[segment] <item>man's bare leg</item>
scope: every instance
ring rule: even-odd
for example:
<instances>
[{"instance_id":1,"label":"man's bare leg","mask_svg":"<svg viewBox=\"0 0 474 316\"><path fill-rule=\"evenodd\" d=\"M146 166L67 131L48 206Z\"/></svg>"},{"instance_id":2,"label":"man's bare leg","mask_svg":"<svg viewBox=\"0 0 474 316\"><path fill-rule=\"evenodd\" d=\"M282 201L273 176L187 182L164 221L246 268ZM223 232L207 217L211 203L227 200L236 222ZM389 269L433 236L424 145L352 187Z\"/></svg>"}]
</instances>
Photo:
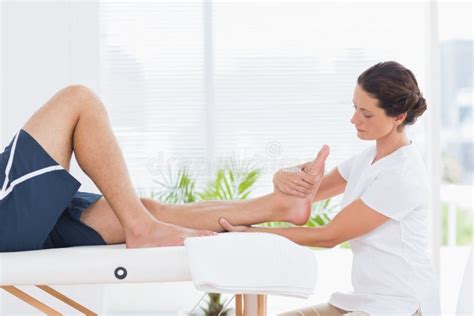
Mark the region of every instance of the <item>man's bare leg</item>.
<instances>
[{"instance_id":1,"label":"man's bare leg","mask_svg":"<svg viewBox=\"0 0 474 316\"><path fill-rule=\"evenodd\" d=\"M70 86L60 91L34 114L25 125L23 129L27 132L60 164L68 171L71 157L73 151L81 168L95 183L105 197L123 229L127 246L135 247L181 245L186 237L200 235L207 235L212 232L196 231L157 221L141 203L132 185L124 159L111 127L105 107L95 94L87 88L82 86Z\"/></svg>"},{"instance_id":2,"label":"man's bare leg","mask_svg":"<svg viewBox=\"0 0 474 316\"><path fill-rule=\"evenodd\" d=\"M239 225L249 225L271 221L281 221L290 222L301 225L305 223L310 213L311 204L309 200L293 197L279 193L272 193L264 196L243 201L228 201L224 203L217 201L177 205L162 204L155 200L147 198L141 198L142 203L157 220L192 229L202 229L217 232L224 231L218 222L220 218L225 217L233 223L239 223ZM116 215L105 199L102 198L83 212L81 220L99 233L108 244L124 243L125 234Z\"/></svg>"},{"instance_id":3,"label":"man's bare leg","mask_svg":"<svg viewBox=\"0 0 474 316\"><path fill-rule=\"evenodd\" d=\"M242 201L211 201L194 203L182 205L173 205L163 204L148 198L141 198L142 202L154 217L161 221L175 224L181 226L196 229L204 229L219 232L223 230L219 222L219 218L225 218L235 225L251 225L271 221L284 221L299 225L305 224L311 214L311 204L312 196L303 199L283 194L278 191L261 197ZM125 236L118 220L106 200L102 199L86 209L81 218L82 221L99 232L106 242L111 244L123 242ZM323 147L308 172L316 178L313 194L318 190L324 170L324 164L328 154L328 149Z\"/></svg>"}]
</instances>

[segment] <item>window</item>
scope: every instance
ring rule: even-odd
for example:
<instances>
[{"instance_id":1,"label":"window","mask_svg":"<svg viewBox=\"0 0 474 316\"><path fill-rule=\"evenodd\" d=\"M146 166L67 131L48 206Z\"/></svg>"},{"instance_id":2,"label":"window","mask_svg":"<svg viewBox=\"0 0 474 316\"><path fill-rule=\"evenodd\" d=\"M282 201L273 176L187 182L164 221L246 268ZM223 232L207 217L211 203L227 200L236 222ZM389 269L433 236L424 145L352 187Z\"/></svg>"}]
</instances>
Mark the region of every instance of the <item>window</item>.
<instances>
[{"instance_id":1,"label":"window","mask_svg":"<svg viewBox=\"0 0 474 316\"><path fill-rule=\"evenodd\" d=\"M441 143L443 168L441 192L442 204L442 244L451 246L460 245L470 245L473 241L473 230L472 185L474 178L474 155L473 120L473 68L474 38L472 32L472 2L440 2L439 7L439 23L441 78ZM452 17L456 17L457 23L452 23Z\"/></svg>"},{"instance_id":2,"label":"window","mask_svg":"<svg viewBox=\"0 0 474 316\"><path fill-rule=\"evenodd\" d=\"M134 183L140 187L150 187L157 168L187 159L202 159L232 156L251 158L264 172L254 193L259 194L271 191L271 177L278 168L311 159L323 143L329 144L333 150L327 165L331 168L369 144L358 140L350 123L352 112L352 95L357 77L363 70L380 61L397 60L415 72L423 91L425 79L426 26L425 15L426 5L422 3L271 2L267 1L246 2L218 1L213 3L196 1L176 4L159 1L130 3L104 2L100 4L101 47L101 92L109 106L113 125L125 154ZM409 129L411 135L424 151L424 119ZM399 23L402 15L404 23Z\"/></svg>"},{"instance_id":3,"label":"window","mask_svg":"<svg viewBox=\"0 0 474 316\"><path fill-rule=\"evenodd\" d=\"M206 111L203 75L203 65L204 47L202 22L203 18L202 5L198 3L142 2L102 2L99 7L100 45L100 76L101 94L107 104L113 127L125 156L135 187L146 188L153 185L152 178L158 176L164 161L171 163L179 158L200 157L206 156L207 150L205 135L205 117Z\"/></svg>"}]
</instances>

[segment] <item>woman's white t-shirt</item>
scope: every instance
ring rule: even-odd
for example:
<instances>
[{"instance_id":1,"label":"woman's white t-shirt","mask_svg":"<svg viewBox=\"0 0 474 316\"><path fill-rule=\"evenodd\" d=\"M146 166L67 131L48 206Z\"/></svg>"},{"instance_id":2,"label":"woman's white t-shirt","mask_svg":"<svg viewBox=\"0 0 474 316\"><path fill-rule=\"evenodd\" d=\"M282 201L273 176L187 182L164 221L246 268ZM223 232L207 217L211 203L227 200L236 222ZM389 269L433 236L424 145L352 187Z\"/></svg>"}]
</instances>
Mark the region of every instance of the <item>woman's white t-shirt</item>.
<instances>
[{"instance_id":1,"label":"woman's white t-shirt","mask_svg":"<svg viewBox=\"0 0 474 316\"><path fill-rule=\"evenodd\" d=\"M339 173L347 181L342 203L342 209L359 198L370 208L390 218L387 222L370 232L350 241L353 254L352 273L353 292L349 293L336 292L331 296L330 304L348 311L361 311L374 315L411 315L421 308L423 314L440 314L440 308L438 284L431 261L430 246L429 181L423 161L415 145L412 143L373 163L376 153L375 145L347 160L338 166Z\"/></svg>"}]
</instances>

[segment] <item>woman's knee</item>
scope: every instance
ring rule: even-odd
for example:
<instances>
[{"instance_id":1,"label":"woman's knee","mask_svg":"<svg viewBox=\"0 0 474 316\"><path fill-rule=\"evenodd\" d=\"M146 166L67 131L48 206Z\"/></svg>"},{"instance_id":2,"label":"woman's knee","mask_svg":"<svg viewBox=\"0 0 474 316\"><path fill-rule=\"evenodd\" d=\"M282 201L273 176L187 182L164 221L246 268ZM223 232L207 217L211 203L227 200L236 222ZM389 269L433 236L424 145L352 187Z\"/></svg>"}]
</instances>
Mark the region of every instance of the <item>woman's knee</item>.
<instances>
[{"instance_id":1,"label":"woman's knee","mask_svg":"<svg viewBox=\"0 0 474 316\"><path fill-rule=\"evenodd\" d=\"M321 304L314 306L308 307L301 309L295 310L288 312L280 314L277 315L282 316L339 316L343 315L347 312L334 306L326 303L327 304Z\"/></svg>"},{"instance_id":2,"label":"woman's knee","mask_svg":"<svg viewBox=\"0 0 474 316\"><path fill-rule=\"evenodd\" d=\"M306 307L308 308L304 308L290 311L279 314L277 315L280 316L320 316L320 314L314 309L310 307Z\"/></svg>"}]
</instances>

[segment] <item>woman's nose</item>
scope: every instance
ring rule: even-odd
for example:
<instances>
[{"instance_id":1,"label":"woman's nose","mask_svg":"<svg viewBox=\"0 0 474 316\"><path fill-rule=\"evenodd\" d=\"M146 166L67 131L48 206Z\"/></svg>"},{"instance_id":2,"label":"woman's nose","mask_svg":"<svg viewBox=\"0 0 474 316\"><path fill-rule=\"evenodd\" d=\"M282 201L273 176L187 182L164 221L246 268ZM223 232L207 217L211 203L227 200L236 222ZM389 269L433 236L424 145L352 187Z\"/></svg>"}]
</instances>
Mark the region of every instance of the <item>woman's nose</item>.
<instances>
[{"instance_id":1,"label":"woman's nose","mask_svg":"<svg viewBox=\"0 0 474 316\"><path fill-rule=\"evenodd\" d=\"M355 125L357 124L357 112L353 112L355 113L353 114L351 119L351 123Z\"/></svg>"}]
</instances>

